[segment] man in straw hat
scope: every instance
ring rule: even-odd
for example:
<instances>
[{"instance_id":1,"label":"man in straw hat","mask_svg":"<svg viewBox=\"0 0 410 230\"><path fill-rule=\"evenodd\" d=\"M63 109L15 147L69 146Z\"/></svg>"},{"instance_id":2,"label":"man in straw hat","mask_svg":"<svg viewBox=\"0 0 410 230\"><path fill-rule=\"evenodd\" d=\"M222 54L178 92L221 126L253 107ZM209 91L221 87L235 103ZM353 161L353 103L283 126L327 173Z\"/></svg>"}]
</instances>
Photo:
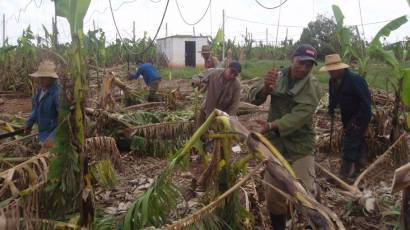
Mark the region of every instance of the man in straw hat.
<instances>
[{"instance_id":1,"label":"man in straw hat","mask_svg":"<svg viewBox=\"0 0 410 230\"><path fill-rule=\"evenodd\" d=\"M219 67L219 63L218 59L214 56L211 55L210 48L208 45L203 45L201 50L200 52L202 56L204 59L205 63L204 65L205 69L214 68L215 68Z\"/></svg>"},{"instance_id":2,"label":"man in straw hat","mask_svg":"<svg viewBox=\"0 0 410 230\"><path fill-rule=\"evenodd\" d=\"M270 97L270 107L267 120L255 120L261 127L260 132L264 134L289 162L296 173L296 177L302 181L307 190L314 194L317 192L314 180L315 171L314 168L314 139L315 135L312 126L313 115L320 99L320 89L317 81L310 73L316 63L317 52L315 48L307 44L302 44L293 53L291 57L291 66L279 72L274 68L267 73L263 82L259 82L251 88L250 95L250 100L252 104L260 105L264 103L269 95ZM286 225L288 205L285 197L271 189L271 188L265 185L265 191L268 209L273 227L276 230L286 229ZM282 190L284 185L277 183L269 173L265 170L264 180Z\"/></svg>"},{"instance_id":3,"label":"man in straw hat","mask_svg":"<svg viewBox=\"0 0 410 230\"><path fill-rule=\"evenodd\" d=\"M55 134L55 130L58 125L59 94L59 89L56 81L59 77L55 71L56 67L52 61L46 60L41 62L39 66L37 71L29 75L37 80L40 87L37 94L33 98L32 112L29 118L26 123L22 128L27 132L31 131L32 126L33 126L35 122L38 126L39 134L39 141L42 145L43 149L49 149L52 145Z\"/></svg>"},{"instance_id":4,"label":"man in straw hat","mask_svg":"<svg viewBox=\"0 0 410 230\"><path fill-rule=\"evenodd\" d=\"M333 54L325 56L325 65L319 70L323 72L328 71L330 75L329 86L329 103L328 112L333 118L336 107L340 107L341 115L343 126L343 159L340 171L340 176L345 178L353 176L353 171L358 172L360 168L361 151L363 146L365 143L365 134L371 118L371 96L365 79L349 69L349 65L342 62L339 54Z\"/></svg>"}]
</instances>

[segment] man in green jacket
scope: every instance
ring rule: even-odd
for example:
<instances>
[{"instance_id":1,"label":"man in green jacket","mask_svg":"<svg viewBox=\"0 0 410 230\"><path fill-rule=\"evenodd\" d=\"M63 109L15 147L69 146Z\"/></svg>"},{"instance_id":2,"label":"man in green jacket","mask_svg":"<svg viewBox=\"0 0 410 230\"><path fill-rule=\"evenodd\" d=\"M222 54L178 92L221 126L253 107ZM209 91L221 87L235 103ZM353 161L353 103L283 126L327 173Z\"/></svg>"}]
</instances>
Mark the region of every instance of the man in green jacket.
<instances>
[{"instance_id":1,"label":"man in green jacket","mask_svg":"<svg viewBox=\"0 0 410 230\"><path fill-rule=\"evenodd\" d=\"M270 94L270 107L267 121L257 120L261 128L260 132L266 135L271 142L284 156L291 164L298 178L300 179L307 190L315 194L314 172L314 159L313 155L315 134L312 125L313 115L320 99L320 90L317 82L310 74L313 66L316 63L317 51L310 45L305 44L298 47L293 53L291 59L292 63L290 67L278 72L274 69L268 72L263 82L251 88L250 99L253 104L259 105L265 102L265 101ZM287 202L285 198L268 187L265 187L267 203L272 223L275 230L282 229L286 227ZM283 185L277 184L269 173L265 172L264 179L278 188L282 188Z\"/></svg>"}]
</instances>

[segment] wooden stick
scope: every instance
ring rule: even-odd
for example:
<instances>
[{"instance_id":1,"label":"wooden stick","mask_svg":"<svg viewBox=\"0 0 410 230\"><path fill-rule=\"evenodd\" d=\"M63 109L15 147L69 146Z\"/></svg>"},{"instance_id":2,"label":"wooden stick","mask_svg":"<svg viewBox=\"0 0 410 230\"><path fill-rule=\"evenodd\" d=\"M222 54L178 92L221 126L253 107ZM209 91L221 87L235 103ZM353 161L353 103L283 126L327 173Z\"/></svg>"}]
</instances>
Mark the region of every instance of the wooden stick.
<instances>
[{"instance_id":1,"label":"wooden stick","mask_svg":"<svg viewBox=\"0 0 410 230\"><path fill-rule=\"evenodd\" d=\"M140 109L145 107L156 106L160 106L165 105L165 102L147 102L149 103L144 103L130 106L122 108L121 111L121 112L133 110Z\"/></svg>"},{"instance_id":2,"label":"wooden stick","mask_svg":"<svg viewBox=\"0 0 410 230\"><path fill-rule=\"evenodd\" d=\"M357 188L362 179L372 170L381 162L386 159L387 154L391 152L391 151L399 142L405 135L407 133L403 133L387 150L364 171L359 175L355 181L353 185L353 186Z\"/></svg>"},{"instance_id":3,"label":"wooden stick","mask_svg":"<svg viewBox=\"0 0 410 230\"><path fill-rule=\"evenodd\" d=\"M315 162L315 165L325 173L333 179L335 180L336 184L337 184L343 189L349 192L354 196L356 197L360 196L361 192L357 189L357 187L352 186L348 184L341 179L325 168L321 165L319 163Z\"/></svg>"}]
</instances>

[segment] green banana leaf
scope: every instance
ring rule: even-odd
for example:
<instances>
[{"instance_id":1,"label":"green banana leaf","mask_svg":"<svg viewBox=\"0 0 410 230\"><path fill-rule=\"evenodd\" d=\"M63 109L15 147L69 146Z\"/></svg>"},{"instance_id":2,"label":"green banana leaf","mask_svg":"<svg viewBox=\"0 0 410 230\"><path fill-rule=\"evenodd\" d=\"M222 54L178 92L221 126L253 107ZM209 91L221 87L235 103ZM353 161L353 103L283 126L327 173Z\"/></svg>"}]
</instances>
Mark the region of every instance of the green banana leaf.
<instances>
[{"instance_id":1,"label":"green banana leaf","mask_svg":"<svg viewBox=\"0 0 410 230\"><path fill-rule=\"evenodd\" d=\"M347 28L343 26L344 16L340 8L336 5L332 5L332 9L336 19L336 33L341 46L341 56L344 62L350 62L350 55L349 51L351 36L351 31ZM359 58L358 56L355 58Z\"/></svg>"},{"instance_id":2,"label":"green banana leaf","mask_svg":"<svg viewBox=\"0 0 410 230\"><path fill-rule=\"evenodd\" d=\"M401 69L401 74L403 77L403 87L402 100L405 105L409 106L410 104L410 68L404 68L406 69Z\"/></svg>"},{"instance_id":3,"label":"green banana leaf","mask_svg":"<svg viewBox=\"0 0 410 230\"><path fill-rule=\"evenodd\" d=\"M387 24L381 29L379 31L373 39L370 44L371 45L376 45L381 46L380 39L383 36L388 37L392 31L396 30L408 21L407 17L405 15L395 19Z\"/></svg>"},{"instance_id":4,"label":"green banana leaf","mask_svg":"<svg viewBox=\"0 0 410 230\"><path fill-rule=\"evenodd\" d=\"M336 5L332 5L332 9L335 16L337 25L339 26L343 26L344 15L343 14L340 8Z\"/></svg>"},{"instance_id":5,"label":"green banana leaf","mask_svg":"<svg viewBox=\"0 0 410 230\"><path fill-rule=\"evenodd\" d=\"M399 62L396 57L393 50L385 50L381 47L372 45L368 47L369 53L373 56L378 56L382 57L383 60L393 67L396 74L399 75Z\"/></svg>"},{"instance_id":6,"label":"green banana leaf","mask_svg":"<svg viewBox=\"0 0 410 230\"><path fill-rule=\"evenodd\" d=\"M224 39L224 31L220 28L217 33L215 37L215 42L220 43L222 43Z\"/></svg>"},{"instance_id":7,"label":"green banana leaf","mask_svg":"<svg viewBox=\"0 0 410 230\"><path fill-rule=\"evenodd\" d=\"M70 25L71 33L75 34L81 32L82 34L83 24L83 20L85 16L91 1L92 0L54 0L55 4L55 7L56 15L61 17L65 17L68 21Z\"/></svg>"}]
</instances>

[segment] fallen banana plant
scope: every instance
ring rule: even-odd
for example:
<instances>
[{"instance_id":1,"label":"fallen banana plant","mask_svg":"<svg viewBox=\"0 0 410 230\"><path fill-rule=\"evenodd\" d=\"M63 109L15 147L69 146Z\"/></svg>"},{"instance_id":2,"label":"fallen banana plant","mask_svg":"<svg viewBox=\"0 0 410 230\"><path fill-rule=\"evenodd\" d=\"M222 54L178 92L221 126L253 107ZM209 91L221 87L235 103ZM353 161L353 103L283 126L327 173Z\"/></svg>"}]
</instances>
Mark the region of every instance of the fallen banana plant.
<instances>
[{"instance_id":1,"label":"fallen banana plant","mask_svg":"<svg viewBox=\"0 0 410 230\"><path fill-rule=\"evenodd\" d=\"M375 169L379 173L384 171L381 165L385 164L388 160L393 160L398 157L397 163L403 162L402 155L407 156L408 150L407 140L405 139L406 133L403 133L392 145L359 175L354 182L353 185L350 185L341 179L330 171L321 165L319 163L315 162L316 167L333 179L334 183L338 185L342 190L340 193L350 197L354 200L361 206L365 208L369 212L374 211L374 207L375 199L370 191L363 191L359 186L362 181L366 179L374 180L374 177L377 175ZM388 164L389 166L392 164Z\"/></svg>"},{"instance_id":2,"label":"fallen banana plant","mask_svg":"<svg viewBox=\"0 0 410 230\"><path fill-rule=\"evenodd\" d=\"M104 110L110 111L118 109L118 105L115 101L112 88L114 76L108 72L106 72L105 76L104 76L100 93L100 102L99 107Z\"/></svg>"},{"instance_id":3,"label":"fallen banana plant","mask_svg":"<svg viewBox=\"0 0 410 230\"><path fill-rule=\"evenodd\" d=\"M94 137L88 138L87 137L85 146L86 150L91 154L89 155L93 161L107 160L111 160L112 163L118 168L120 168L120 159L121 157L114 138L110 137L100 136L102 137Z\"/></svg>"},{"instance_id":4,"label":"fallen banana plant","mask_svg":"<svg viewBox=\"0 0 410 230\"><path fill-rule=\"evenodd\" d=\"M0 150L3 150L5 147L13 145L21 141L26 140L35 136L39 133L37 132L33 133L28 135L15 140L0 144Z\"/></svg>"},{"instance_id":5,"label":"fallen banana plant","mask_svg":"<svg viewBox=\"0 0 410 230\"><path fill-rule=\"evenodd\" d=\"M42 191L45 188L46 182L41 182L20 192L17 197L9 198L1 202L0 209L0 229L4 229L7 230L23 228L26 229L38 229L39 226L35 220L39 218L40 207L39 203L40 197L43 194Z\"/></svg>"},{"instance_id":6,"label":"fallen banana plant","mask_svg":"<svg viewBox=\"0 0 410 230\"><path fill-rule=\"evenodd\" d=\"M132 129L131 137L131 149L139 155L144 155L148 153L153 156L162 158L168 153L172 152L177 149L181 147L184 143L191 136L195 129L195 123L187 121L182 121L180 122L168 122L160 123L138 126Z\"/></svg>"},{"instance_id":7,"label":"fallen banana plant","mask_svg":"<svg viewBox=\"0 0 410 230\"><path fill-rule=\"evenodd\" d=\"M185 121L179 122L168 122L152 124L134 127L131 136L141 136L147 138L168 139L179 138L177 137L184 138L189 138L192 134L195 129L195 122Z\"/></svg>"},{"instance_id":8,"label":"fallen banana plant","mask_svg":"<svg viewBox=\"0 0 410 230\"><path fill-rule=\"evenodd\" d=\"M127 128L134 128L135 126L128 121L123 118L124 116L125 115L112 113L103 110L99 110L90 108L85 108L85 112L88 114L98 118L105 117L109 119L120 123Z\"/></svg>"},{"instance_id":9,"label":"fallen banana plant","mask_svg":"<svg viewBox=\"0 0 410 230\"><path fill-rule=\"evenodd\" d=\"M282 185L279 190L293 197L294 201L295 207L310 220L314 227L321 229L345 229L342 222L335 213L315 200L311 194L307 192L300 182L296 178L292 168L277 149L266 138L260 134L247 131L236 118L231 118L230 122L234 130L243 134L247 137L246 142L248 147L255 155L258 159L266 162L266 169L270 175L274 178L278 185Z\"/></svg>"},{"instance_id":10,"label":"fallen banana plant","mask_svg":"<svg viewBox=\"0 0 410 230\"><path fill-rule=\"evenodd\" d=\"M41 227L54 225L66 229L71 227L59 222L54 222L51 220L39 220L39 213L41 209L39 205L39 196L44 196L44 190L49 178L48 179L50 157L50 153L46 152L35 156L26 161L0 173L1 187L0 186L0 229L12 229L22 224L25 229L41 229ZM110 160L112 159L119 163L119 153L112 138L108 137L96 137L87 139L85 148L100 158ZM102 165L94 171L98 178L102 180L102 184L114 185L116 180L112 170L111 162L107 164L104 160ZM1 226L7 226L3 228Z\"/></svg>"},{"instance_id":11,"label":"fallen banana plant","mask_svg":"<svg viewBox=\"0 0 410 230\"><path fill-rule=\"evenodd\" d=\"M137 90L134 90L128 86L116 77L115 76L114 72L107 72L107 76L106 77L112 78L111 83L112 86L115 86L121 89L125 94L126 98L131 100L131 101L139 103L143 103L145 100L145 96L146 92L141 90L135 91Z\"/></svg>"},{"instance_id":12,"label":"fallen banana plant","mask_svg":"<svg viewBox=\"0 0 410 230\"><path fill-rule=\"evenodd\" d=\"M145 109L153 107L164 106L165 104L165 102L149 102L141 104L133 105L126 107L122 108L121 111L122 112L137 110L141 109Z\"/></svg>"},{"instance_id":13,"label":"fallen banana plant","mask_svg":"<svg viewBox=\"0 0 410 230\"><path fill-rule=\"evenodd\" d=\"M18 197L22 189L25 189L28 185L33 186L41 182L47 181L48 175L48 163L50 155L47 151L46 153L38 155L34 157L29 160L15 166L11 168L0 173L0 178L1 182L0 187L0 197Z\"/></svg>"},{"instance_id":14,"label":"fallen banana plant","mask_svg":"<svg viewBox=\"0 0 410 230\"><path fill-rule=\"evenodd\" d=\"M31 192L31 197L24 197L17 199L10 205L5 209L0 207L0 229L4 230L25 229L29 230L44 229L84 230L86 229L74 224L53 220L43 219L39 218L38 212L39 208L39 197L38 192ZM45 189L42 187L37 187L36 191L37 190ZM24 211L20 213L19 209L23 209ZM37 213L34 215L31 213Z\"/></svg>"},{"instance_id":15,"label":"fallen banana plant","mask_svg":"<svg viewBox=\"0 0 410 230\"><path fill-rule=\"evenodd\" d=\"M237 176L232 174L234 172L238 173L237 168L230 163L231 146L233 139L238 140L246 144L254 157L249 157L252 155L245 155L245 160L239 160L237 165L245 165L246 162L254 158L258 159L266 163L266 169L283 187L279 188L282 192L292 197L296 208L300 210L311 222L315 227L323 229L345 229L337 215L327 208L319 203L308 193L297 179L290 165L269 141L261 135L257 133L252 133L242 126L237 119L229 119L227 114L215 109L203 124L192 136L185 145L176 155L165 170L163 174L159 176L150 189L135 201L130 207L124 222L124 229L136 229L148 226L153 225L158 227L166 222L166 215L156 208L160 204L157 202L165 202L161 204L164 207L168 207L167 211L177 211L172 209L175 205L175 199L172 199L170 205L166 203L166 198L157 197L161 192L154 193L160 186L164 186L169 189L174 188L170 176L176 167L181 164L188 155L189 151L204 133L207 131L211 124L215 124L218 130L224 132L235 132L240 135L236 135L214 136L217 138L222 138L222 148L223 152L221 155L219 179L219 186L221 186L221 179L226 180L222 185L231 187L222 187L222 191L221 195L208 205L191 216L187 217L171 226L171 229L179 229L191 224L199 221L216 210L220 203L223 205L217 209L223 208L218 214L228 213L236 215L235 207L231 203L234 198L234 191L238 189L253 174L249 174L237 183L236 180ZM229 227L233 224L231 219L223 219L230 222ZM231 184L229 181L235 181ZM162 195L166 197L167 193Z\"/></svg>"},{"instance_id":16,"label":"fallen banana plant","mask_svg":"<svg viewBox=\"0 0 410 230\"><path fill-rule=\"evenodd\" d=\"M262 168L263 164L264 163L262 163L257 166L250 172L244 177L238 181L235 185L230 188L225 192L218 197L213 201L204 207L189 216L182 219L170 225L163 228L163 229L170 230L176 230L183 229L202 220L204 217L212 213L220 204L223 201L231 194L237 190L246 182L253 176Z\"/></svg>"}]
</instances>

